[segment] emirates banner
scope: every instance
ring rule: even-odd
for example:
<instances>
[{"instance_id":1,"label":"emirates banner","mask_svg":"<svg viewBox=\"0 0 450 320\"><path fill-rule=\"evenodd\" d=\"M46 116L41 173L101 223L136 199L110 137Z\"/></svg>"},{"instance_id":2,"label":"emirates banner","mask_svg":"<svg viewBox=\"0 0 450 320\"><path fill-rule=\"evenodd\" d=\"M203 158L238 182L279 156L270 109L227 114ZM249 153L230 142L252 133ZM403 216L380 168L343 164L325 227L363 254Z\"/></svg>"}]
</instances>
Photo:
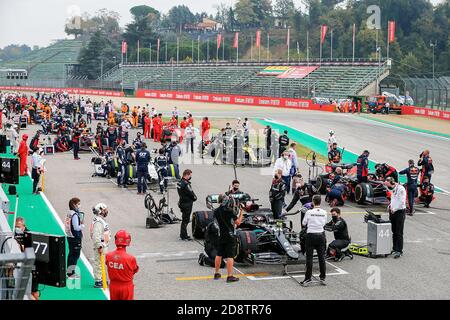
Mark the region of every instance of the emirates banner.
<instances>
[{"instance_id":1,"label":"emirates banner","mask_svg":"<svg viewBox=\"0 0 450 320\"><path fill-rule=\"evenodd\" d=\"M450 112L446 111L436 110L432 109L415 107L411 106L403 106L402 109L402 115L414 115L427 117L436 118L438 119L450 121Z\"/></svg>"},{"instance_id":2,"label":"emirates banner","mask_svg":"<svg viewBox=\"0 0 450 320\"><path fill-rule=\"evenodd\" d=\"M0 86L0 90L17 91L22 91L45 92L67 92L68 94L85 95L93 95L113 97L122 97L124 93L119 91L99 90L95 89L73 88L53 88L33 87L23 86L19 87L13 86Z\"/></svg>"},{"instance_id":3,"label":"emirates banner","mask_svg":"<svg viewBox=\"0 0 450 320\"><path fill-rule=\"evenodd\" d=\"M137 90L136 97L145 98L160 99L177 100L192 101L214 103L219 103L235 105L261 106L299 109L316 110L334 112L334 107L330 105L322 106L313 104L311 100L303 99L296 99L272 97L241 96L237 95L215 94L207 93L185 92L150 90L145 90Z\"/></svg>"}]
</instances>

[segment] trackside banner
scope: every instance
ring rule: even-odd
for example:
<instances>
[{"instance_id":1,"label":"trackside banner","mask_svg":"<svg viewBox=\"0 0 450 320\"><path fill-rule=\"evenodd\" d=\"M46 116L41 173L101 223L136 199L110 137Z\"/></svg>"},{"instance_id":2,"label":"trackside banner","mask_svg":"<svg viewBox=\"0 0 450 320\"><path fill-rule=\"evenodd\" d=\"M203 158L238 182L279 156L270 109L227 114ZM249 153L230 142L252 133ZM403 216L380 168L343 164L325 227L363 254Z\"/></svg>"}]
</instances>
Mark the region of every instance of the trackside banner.
<instances>
[{"instance_id":1,"label":"trackside banner","mask_svg":"<svg viewBox=\"0 0 450 320\"><path fill-rule=\"evenodd\" d=\"M87 95L109 96L110 97L119 97L123 96L123 92L118 91L100 90L95 89L73 88L54 88L32 87L22 86L18 87L14 86L0 86L0 90L21 91L45 92L67 92L68 94Z\"/></svg>"},{"instance_id":2,"label":"trackside banner","mask_svg":"<svg viewBox=\"0 0 450 320\"><path fill-rule=\"evenodd\" d=\"M415 107L411 106L402 106L402 115L414 115L419 116L430 117L445 120L450 121L450 112L446 111L436 110L432 109Z\"/></svg>"},{"instance_id":3,"label":"trackside banner","mask_svg":"<svg viewBox=\"0 0 450 320\"><path fill-rule=\"evenodd\" d=\"M219 94L188 92L165 91L151 90L137 90L136 97L145 98L160 99L177 100L192 101L240 105L259 106L274 107L299 109L316 110L334 112L333 106L322 106L313 104L311 100L303 99L294 99L270 97L244 96Z\"/></svg>"}]
</instances>

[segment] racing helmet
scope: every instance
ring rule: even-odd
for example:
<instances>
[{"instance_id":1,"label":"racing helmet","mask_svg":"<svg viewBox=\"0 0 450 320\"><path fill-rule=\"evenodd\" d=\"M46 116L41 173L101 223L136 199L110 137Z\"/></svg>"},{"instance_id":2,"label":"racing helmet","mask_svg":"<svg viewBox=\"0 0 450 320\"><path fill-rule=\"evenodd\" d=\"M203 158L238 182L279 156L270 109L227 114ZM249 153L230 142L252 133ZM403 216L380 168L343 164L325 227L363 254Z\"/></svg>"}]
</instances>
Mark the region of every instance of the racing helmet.
<instances>
[{"instance_id":1,"label":"racing helmet","mask_svg":"<svg viewBox=\"0 0 450 320\"><path fill-rule=\"evenodd\" d=\"M116 233L115 238L115 243L117 247L122 246L129 246L131 242L131 236L127 231L123 230L120 230Z\"/></svg>"},{"instance_id":2,"label":"racing helmet","mask_svg":"<svg viewBox=\"0 0 450 320\"><path fill-rule=\"evenodd\" d=\"M94 215L99 215L102 211L103 210L107 209L107 205L103 203L99 203L93 207L93 211Z\"/></svg>"}]
</instances>

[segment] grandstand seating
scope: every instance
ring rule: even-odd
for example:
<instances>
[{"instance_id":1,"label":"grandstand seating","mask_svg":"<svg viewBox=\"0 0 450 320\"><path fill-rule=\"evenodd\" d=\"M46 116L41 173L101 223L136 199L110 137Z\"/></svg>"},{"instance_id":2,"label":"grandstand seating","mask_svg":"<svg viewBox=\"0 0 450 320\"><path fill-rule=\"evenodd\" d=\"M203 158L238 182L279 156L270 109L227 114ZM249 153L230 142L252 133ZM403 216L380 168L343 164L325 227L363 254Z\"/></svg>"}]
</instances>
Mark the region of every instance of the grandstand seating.
<instances>
[{"instance_id":1,"label":"grandstand seating","mask_svg":"<svg viewBox=\"0 0 450 320\"><path fill-rule=\"evenodd\" d=\"M6 62L0 65L1 68L20 69L26 69L28 72L28 79L44 80L49 79L55 80L58 79L63 79L66 77L65 73L66 69L65 65L72 64L78 64L78 58L82 45L82 41L76 40L61 40L50 46L39 50L34 50L29 54L17 60L9 62Z\"/></svg>"},{"instance_id":2,"label":"grandstand seating","mask_svg":"<svg viewBox=\"0 0 450 320\"><path fill-rule=\"evenodd\" d=\"M204 66L150 65L146 66L126 65L120 68L115 68L105 75L104 81L121 81L123 75L123 85L125 89L134 89L137 81L139 88L159 90L171 90L205 92L261 96L273 96L299 98L308 95L308 91L315 91L314 96L333 99L344 98L352 95L356 95L368 85L376 80L378 76L387 70L384 64L380 70L377 65L350 65L324 65L312 72L309 76L302 79L279 78L272 76L261 76L257 74L266 67L257 65L243 66L223 65Z\"/></svg>"}]
</instances>

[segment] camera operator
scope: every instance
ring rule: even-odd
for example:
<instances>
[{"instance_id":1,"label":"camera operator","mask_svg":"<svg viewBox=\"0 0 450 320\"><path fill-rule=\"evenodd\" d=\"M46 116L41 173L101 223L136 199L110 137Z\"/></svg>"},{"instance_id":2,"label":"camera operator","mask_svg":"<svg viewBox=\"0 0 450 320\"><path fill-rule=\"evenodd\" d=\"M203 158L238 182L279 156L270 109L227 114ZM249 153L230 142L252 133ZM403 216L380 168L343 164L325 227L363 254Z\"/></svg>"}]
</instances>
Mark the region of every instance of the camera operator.
<instances>
[{"instance_id":1,"label":"camera operator","mask_svg":"<svg viewBox=\"0 0 450 320\"><path fill-rule=\"evenodd\" d=\"M341 212L339 208L332 208L331 211L332 216L332 220L325 225L324 229L330 232L334 232L334 236L335 240L331 242L328 246L327 253L327 258L334 257L336 261L344 257L340 251L345 248L350 244L351 240L348 233L348 228L345 220L341 216Z\"/></svg>"},{"instance_id":2,"label":"camera operator","mask_svg":"<svg viewBox=\"0 0 450 320\"><path fill-rule=\"evenodd\" d=\"M25 221L25 219L21 217L17 217L15 221L15 225L14 236L15 239L18 243L22 252L24 252L25 248L24 239L25 241L25 232L29 231L26 226ZM31 291L31 298L35 300L39 300L39 298L38 285L39 285L37 277L37 273L35 269L34 265L31 274L32 274Z\"/></svg>"},{"instance_id":3,"label":"camera operator","mask_svg":"<svg viewBox=\"0 0 450 320\"><path fill-rule=\"evenodd\" d=\"M213 212L219 226L219 242L217 255L215 259L215 269L214 280L222 279L219 271L222 259L226 259L227 273L227 283L239 281L239 278L233 276L233 268L235 252L235 226L239 226L242 222L243 212L241 209L238 215L238 203L231 197L224 195L219 195L218 203L221 205Z\"/></svg>"},{"instance_id":4,"label":"camera operator","mask_svg":"<svg viewBox=\"0 0 450 320\"><path fill-rule=\"evenodd\" d=\"M327 213L326 211L320 208L321 202L321 195L316 195L312 198L313 202L314 208L307 211L303 220L302 225L307 226L306 249L306 271L305 278L300 284L305 287L312 283L313 255L313 251L316 250L319 259L320 277L320 283L325 286L326 270L325 258L326 242L326 235L325 237L324 227L326 223Z\"/></svg>"}]
</instances>

